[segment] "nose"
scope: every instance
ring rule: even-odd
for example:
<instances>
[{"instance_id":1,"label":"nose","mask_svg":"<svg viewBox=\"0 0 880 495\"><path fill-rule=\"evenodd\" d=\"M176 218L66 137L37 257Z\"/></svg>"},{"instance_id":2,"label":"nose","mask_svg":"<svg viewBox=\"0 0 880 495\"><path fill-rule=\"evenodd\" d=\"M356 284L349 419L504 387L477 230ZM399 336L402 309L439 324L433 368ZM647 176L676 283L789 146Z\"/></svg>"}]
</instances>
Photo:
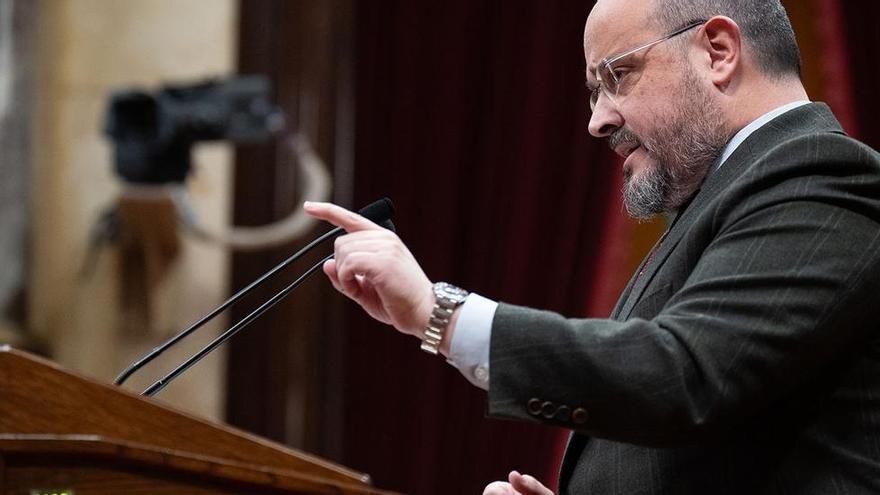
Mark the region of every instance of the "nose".
<instances>
[{"instance_id":1,"label":"nose","mask_svg":"<svg viewBox=\"0 0 880 495\"><path fill-rule=\"evenodd\" d=\"M599 138L607 137L624 125L624 120L616 106L606 94L602 93L598 99L590 117L588 127L589 133L593 136Z\"/></svg>"}]
</instances>

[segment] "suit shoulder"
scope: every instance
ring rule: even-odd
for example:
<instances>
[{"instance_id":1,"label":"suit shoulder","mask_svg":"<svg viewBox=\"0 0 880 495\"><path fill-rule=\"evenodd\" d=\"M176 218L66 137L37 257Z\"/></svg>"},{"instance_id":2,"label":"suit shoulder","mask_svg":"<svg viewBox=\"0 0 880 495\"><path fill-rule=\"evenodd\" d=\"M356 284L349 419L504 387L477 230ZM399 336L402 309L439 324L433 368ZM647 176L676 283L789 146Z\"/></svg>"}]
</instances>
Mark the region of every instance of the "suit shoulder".
<instances>
[{"instance_id":1,"label":"suit shoulder","mask_svg":"<svg viewBox=\"0 0 880 495\"><path fill-rule=\"evenodd\" d=\"M806 164L823 164L837 166L848 164L856 167L864 172L880 173L880 153L864 143L839 132L818 132L805 134L784 140L769 149L756 163L796 166L802 166Z\"/></svg>"},{"instance_id":2,"label":"suit shoulder","mask_svg":"<svg viewBox=\"0 0 880 495\"><path fill-rule=\"evenodd\" d=\"M808 209L826 205L868 217L880 224L880 154L865 144L838 132L814 132L791 137L766 148L763 153L753 153L753 159L740 174L721 185L717 194L710 198L706 211L716 228L734 223L753 214L781 204L799 203Z\"/></svg>"}]
</instances>

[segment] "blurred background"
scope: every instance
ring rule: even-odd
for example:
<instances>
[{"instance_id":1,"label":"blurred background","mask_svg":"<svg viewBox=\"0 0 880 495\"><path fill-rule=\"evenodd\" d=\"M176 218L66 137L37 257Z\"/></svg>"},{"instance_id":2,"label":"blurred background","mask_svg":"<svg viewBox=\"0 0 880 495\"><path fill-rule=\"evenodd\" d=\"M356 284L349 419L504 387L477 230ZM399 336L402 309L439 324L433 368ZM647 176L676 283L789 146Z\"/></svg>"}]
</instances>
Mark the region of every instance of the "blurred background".
<instances>
[{"instance_id":1,"label":"blurred background","mask_svg":"<svg viewBox=\"0 0 880 495\"><path fill-rule=\"evenodd\" d=\"M206 313L329 227L305 220L297 210L304 199L327 199L355 209L385 195L395 200L397 230L433 280L445 280L496 299L583 316L606 316L631 272L662 230L660 222L637 224L625 218L619 201L620 164L606 146L587 135L588 104L583 81L582 28L592 1L452 0L446 2L325 0L0 0L0 342L40 354L99 381L110 382L126 365ZM163 391L157 399L201 417L222 421L371 474L378 487L409 493L480 493L484 485L514 468L553 480L566 432L485 418L485 396L442 361L419 351L417 342L369 320L318 276ZM877 54L880 4L866 1L786 0L803 52L804 78L812 99L828 102L850 134L880 149ZM325 247L132 378L124 387L140 391L329 252Z\"/></svg>"}]
</instances>

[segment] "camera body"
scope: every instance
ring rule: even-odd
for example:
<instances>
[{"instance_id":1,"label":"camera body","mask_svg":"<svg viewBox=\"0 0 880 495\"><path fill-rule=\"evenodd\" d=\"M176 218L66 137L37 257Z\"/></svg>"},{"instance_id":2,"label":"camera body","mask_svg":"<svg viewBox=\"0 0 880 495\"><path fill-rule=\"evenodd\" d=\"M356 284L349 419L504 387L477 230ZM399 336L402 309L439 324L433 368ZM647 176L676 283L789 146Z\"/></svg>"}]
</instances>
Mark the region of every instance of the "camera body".
<instances>
[{"instance_id":1,"label":"camera body","mask_svg":"<svg viewBox=\"0 0 880 495\"><path fill-rule=\"evenodd\" d=\"M130 183L147 184L181 183L186 179L191 168L191 148L198 141L228 141L234 143L254 143L268 140L284 129L285 122L283 111L270 100L271 85L265 76L244 76L223 80L210 80L190 85L167 85L152 94L139 89L122 90L111 95L105 119L104 133L113 141L115 170L122 179Z\"/></svg>"}]
</instances>

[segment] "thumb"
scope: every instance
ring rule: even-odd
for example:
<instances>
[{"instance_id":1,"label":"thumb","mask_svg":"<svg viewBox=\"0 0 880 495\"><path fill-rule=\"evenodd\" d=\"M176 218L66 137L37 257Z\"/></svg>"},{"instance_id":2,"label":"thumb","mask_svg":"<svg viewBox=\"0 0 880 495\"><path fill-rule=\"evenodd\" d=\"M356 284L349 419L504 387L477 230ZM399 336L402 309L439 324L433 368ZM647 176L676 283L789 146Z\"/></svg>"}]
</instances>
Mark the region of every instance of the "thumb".
<instances>
[{"instance_id":1,"label":"thumb","mask_svg":"<svg viewBox=\"0 0 880 495\"><path fill-rule=\"evenodd\" d=\"M546 487L536 479L529 475L523 475L516 471L512 471L509 476L509 480L513 488L524 495L553 495L553 492Z\"/></svg>"}]
</instances>

